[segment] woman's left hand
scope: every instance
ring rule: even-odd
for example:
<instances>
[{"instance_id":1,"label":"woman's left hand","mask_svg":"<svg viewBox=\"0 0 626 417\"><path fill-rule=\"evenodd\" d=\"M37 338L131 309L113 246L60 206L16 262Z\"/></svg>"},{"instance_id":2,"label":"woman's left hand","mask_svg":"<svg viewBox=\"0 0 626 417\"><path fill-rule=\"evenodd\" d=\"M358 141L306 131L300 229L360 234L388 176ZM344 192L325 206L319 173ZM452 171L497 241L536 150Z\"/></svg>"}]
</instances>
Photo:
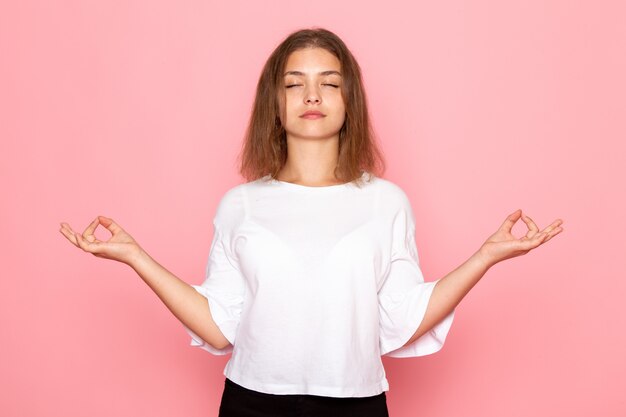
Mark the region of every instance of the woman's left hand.
<instances>
[{"instance_id":1,"label":"woman's left hand","mask_svg":"<svg viewBox=\"0 0 626 417\"><path fill-rule=\"evenodd\" d=\"M509 215L497 231L486 240L479 250L479 252L490 266L507 259L525 254L544 243L563 231L561 224L564 222L560 219L555 220L547 227L540 231L537 226L530 217L523 215L520 208L513 213ZM526 235L520 238L516 238L511 232L513 226L521 218L526 224L528 228Z\"/></svg>"}]
</instances>

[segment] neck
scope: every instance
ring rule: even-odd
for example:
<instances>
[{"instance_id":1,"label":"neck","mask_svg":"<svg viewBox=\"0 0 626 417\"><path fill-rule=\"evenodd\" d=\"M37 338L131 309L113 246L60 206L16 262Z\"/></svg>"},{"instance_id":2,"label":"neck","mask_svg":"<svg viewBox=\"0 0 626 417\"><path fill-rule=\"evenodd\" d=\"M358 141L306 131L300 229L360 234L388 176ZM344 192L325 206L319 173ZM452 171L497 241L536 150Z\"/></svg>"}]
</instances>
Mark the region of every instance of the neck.
<instances>
[{"instance_id":1,"label":"neck","mask_svg":"<svg viewBox=\"0 0 626 417\"><path fill-rule=\"evenodd\" d=\"M277 178L278 180L296 183L315 185L330 185L338 183L333 171L337 165L338 157L338 147L339 139L337 135L327 139L310 139L291 137L288 134L287 141L288 156L285 165L281 170Z\"/></svg>"}]
</instances>

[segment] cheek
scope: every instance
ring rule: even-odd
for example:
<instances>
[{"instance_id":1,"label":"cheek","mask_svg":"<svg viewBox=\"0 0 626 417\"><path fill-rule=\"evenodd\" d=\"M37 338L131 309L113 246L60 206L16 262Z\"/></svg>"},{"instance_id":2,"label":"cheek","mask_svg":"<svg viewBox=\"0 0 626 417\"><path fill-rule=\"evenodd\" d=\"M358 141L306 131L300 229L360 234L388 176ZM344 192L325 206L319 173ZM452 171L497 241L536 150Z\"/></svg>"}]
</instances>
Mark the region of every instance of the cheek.
<instances>
[{"instance_id":1,"label":"cheek","mask_svg":"<svg viewBox=\"0 0 626 417\"><path fill-rule=\"evenodd\" d=\"M336 105L344 115L346 114L346 110L345 101L344 101L342 96L340 95L339 95L336 100Z\"/></svg>"},{"instance_id":2,"label":"cheek","mask_svg":"<svg viewBox=\"0 0 626 417\"><path fill-rule=\"evenodd\" d=\"M345 121L347 115L346 114L346 109L344 105L342 103L341 106L341 117L342 121Z\"/></svg>"},{"instance_id":3,"label":"cheek","mask_svg":"<svg viewBox=\"0 0 626 417\"><path fill-rule=\"evenodd\" d=\"M279 102L279 107L281 114L287 114L291 111L294 111L292 110L293 104L293 98L289 98L287 95L280 101Z\"/></svg>"}]
</instances>

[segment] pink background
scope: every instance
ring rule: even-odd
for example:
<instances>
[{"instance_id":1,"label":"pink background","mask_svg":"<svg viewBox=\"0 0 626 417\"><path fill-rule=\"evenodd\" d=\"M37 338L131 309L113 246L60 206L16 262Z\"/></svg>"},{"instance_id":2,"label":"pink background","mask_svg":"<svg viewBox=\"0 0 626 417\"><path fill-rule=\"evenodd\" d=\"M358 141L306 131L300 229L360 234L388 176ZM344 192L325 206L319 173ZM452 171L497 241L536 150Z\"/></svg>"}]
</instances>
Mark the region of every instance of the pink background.
<instances>
[{"instance_id":1,"label":"pink background","mask_svg":"<svg viewBox=\"0 0 626 417\"><path fill-rule=\"evenodd\" d=\"M621 1L523 1L384 2L384 9L360 1L186 2L140 1L126 2L18 1L0 5L0 147L2 259L0 318L2 350L0 357L0 413L4 416L217 416L226 359L189 346L189 338L180 324L130 267L88 255L70 245L58 231L61 220L81 231L98 213L115 218L162 264L189 283L202 283L216 205L225 191L240 182L235 163L261 67L272 50L291 30L320 25L341 35L362 65L374 123L387 157L386 178L399 184L411 198L417 222L417 245L427 281L446 275L475 251L511 211L521 207L543 227L560 216L566 231L531 254L495 266L462 302L444 348L434 355L408 359L383 358L392 388L387 395L391 416L623 416L626 412L624 396L625 354L624 276L626 93L626 9Z\"/></svg>"}]
</instances>

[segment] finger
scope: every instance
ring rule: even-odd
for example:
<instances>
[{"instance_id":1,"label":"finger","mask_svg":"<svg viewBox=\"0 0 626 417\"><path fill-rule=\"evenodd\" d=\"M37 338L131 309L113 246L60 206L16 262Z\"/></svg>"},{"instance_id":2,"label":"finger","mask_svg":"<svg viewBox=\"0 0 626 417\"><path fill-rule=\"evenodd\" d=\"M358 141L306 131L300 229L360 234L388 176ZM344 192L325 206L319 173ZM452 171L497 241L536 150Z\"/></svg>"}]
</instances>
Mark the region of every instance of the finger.
<instances>
[{"instance_id":1,"label":"finger","mask_svg":"<svg viewBox=\"0 0 626 417\"><path fill-rule=\"evenodd\" d=\"M100 223L101 224L106 228L113 234L116 234L122 232L123 230L120 226L115 223L111 218L108 218L104 216L98 216Z\"/></svg>"},{"instance_id":2,"label":"finger","mask_svg":"<svg viewBox=\"0 0 626 417\"><path fill-rule=\"evenodd\" d=\"M548 235L547 233L536 233L532 238L528 238L524 240L520 240L520 248L527 251L533 249L537 247L544 242Z\"/></svg>"},{"instance_id":3,"label":"finger","mask_svg":"<svg viewBox=\"0 0 626 417\"><path fill-rule=\"evenodd\" d=\"M60 225L60 230L64 230L68 231L73 232L71 228L68 223L61 222Z\"/></svg>"},{"instance_id":4,"label":"finger","mask_svg":"<svg viewBox=\"0 0 626 417\"><path fill-rule=\"evenodd\" d=\"M557 227L548 234L548 237L541 243L544 243L548 241L560 233L564 230L562 227Z\"/></svg>"},{"instance_id":5,"label":"finger","mask_svg":"<svg viewBox=\"0 0 626 417\"><path fill-rule=\"evenodd\" d=\"M97 227L99 223L99 219L97 217L96 219L92 221L84 231L82 235L84 239L85 239L90 242L94 242L96 239L94 235L95 230Z\"/></svg>"},{"instance_id":6,"label":"finger","mask_svg":"<svg viewBox=\"0 0 626 417\"><path fill-rule=\"evenodd\" d=\"M62 222L61 223L61 227L62 229L67 230L73 233L75 233L74 232L68 223Z\"/></svg>"},{"instance_id":7,"label":"finger","mask_svg":"<svg viewBox=\"0 0 626 417\"><path fill-rule=\"evenodd\" d=\"M73 232L69 226L69 225L62 223L61 226L60 232L73 244L78 247L79 246Z\"/></svg>"},{"instance_id":8,"label":"finger","mask_svg":"<svg viewBox=\"0 0 626 417\"><path fill-rule=\"evenodd\" d=\"M78 233L74 233L74 235L78 243L78 246L85 251L93 254L98 253L100 248L99 247L100 243L93 243L86 240L79 234Z\"/></svg>"},{"instance_id":9,"label":"finger","mask_svg":"<svg viewBox=\"0 0 626 417\"><path fill-rule=\"evenodd\" d=\"M546 240L545 241L549 240L552 236L552 232L563 222L559 219L558 219L542 230L541 233L543 233L547 234L548 239Z\"/></svg>"},{"instance_id":10,"label":"finger","mask_svg":"<svg viewBox=\"0 0 626 417\"><path fill-rule=\"evenodd\" d=\"M529 250L535 248L540 245L545 243L560 233L564 230L562 227L558 226L550 231L543 231L537 234L531 239L526 242L524 247Z\"/></svg>"},{"instance_id":11,"label":"finger","mask_svg":"<svg viewBox=\"0 0 626 417\"><path fill-rule=\"evenodd\" d=\"M519 219L521 215L521 211L522 210L518 209L507 217L498 230L510 233L513 226Z\"/></svg>"},{"instance_id":12,"label":"finger","mask_svg":"<svg viewBox=\"0 0 626 417\"><path fill-rule=\"evenodd\" d=\"M531 238L536 235L539 229L533 220L528 216L524 214L523 213L522 218L522 219L526 224L529 230L525 237L530 238Z\"/></svg>"},{"instance_id":13,"label":"finger","mask_svg":"<svg viewBox=\"0 0 626 417\"><path fill-rule=\"evenodd\" d=\"M564 222L560 219L558 219L542 230L542 232L548 232L548 233L562 224Z\"/></svg>"}]
</instances>

